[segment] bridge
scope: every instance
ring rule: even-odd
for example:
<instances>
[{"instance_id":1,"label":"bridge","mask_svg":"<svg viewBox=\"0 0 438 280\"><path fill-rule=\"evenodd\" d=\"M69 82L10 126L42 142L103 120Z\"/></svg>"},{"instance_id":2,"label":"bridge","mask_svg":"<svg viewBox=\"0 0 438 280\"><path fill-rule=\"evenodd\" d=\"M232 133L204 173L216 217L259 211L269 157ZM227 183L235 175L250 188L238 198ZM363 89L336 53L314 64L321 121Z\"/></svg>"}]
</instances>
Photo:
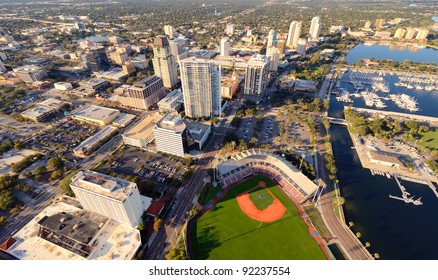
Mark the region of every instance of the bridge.
<instances>
[{"instance_id":1,"label":"bridge","mask_svg":"<svg viewBox=\"0 0 438 280\"><path fill-rule=\"evenodd\" d=\"M349 122L344 119L329 117L327 117L327 118L331 124L341 125L346 126L351 123Z\"/></svg>"}]
</instances>

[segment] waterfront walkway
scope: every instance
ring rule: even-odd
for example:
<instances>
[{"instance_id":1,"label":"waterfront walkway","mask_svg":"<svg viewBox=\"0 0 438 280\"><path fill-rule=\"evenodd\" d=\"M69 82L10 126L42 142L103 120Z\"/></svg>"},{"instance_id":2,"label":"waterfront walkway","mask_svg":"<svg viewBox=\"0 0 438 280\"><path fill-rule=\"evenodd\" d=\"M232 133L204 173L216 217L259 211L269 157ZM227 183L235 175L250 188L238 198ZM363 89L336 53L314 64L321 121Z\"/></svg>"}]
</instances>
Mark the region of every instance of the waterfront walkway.
<instances>
[{"instance_id":1,"label":"waterfront walkway","mask_svg":"<svg viewBox=\"0 0 438 280\"><path fill-rule=\"evenodd\" d=\"M351 111L352 110L360 112L364 112L372 114L377 114L387 116L395 116L402 117L419 121L423 121L435 123L438 123L438 118L434 117L426 116L411 114L397 112L389 111L384 111L371 109L363 108L351 107ZM348 106L344 106L344 111L347 107Z\"/></svg>"}]
</instances>

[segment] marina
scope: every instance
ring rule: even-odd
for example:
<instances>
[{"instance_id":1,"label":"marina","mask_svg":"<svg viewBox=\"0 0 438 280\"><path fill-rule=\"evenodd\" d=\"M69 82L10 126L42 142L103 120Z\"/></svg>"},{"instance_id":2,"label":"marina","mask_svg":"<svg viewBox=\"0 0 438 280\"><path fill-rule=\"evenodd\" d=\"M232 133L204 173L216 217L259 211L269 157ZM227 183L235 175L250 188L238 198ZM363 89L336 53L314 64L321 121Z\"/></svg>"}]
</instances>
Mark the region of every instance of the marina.
<instances>
[{"instance_id":1,"label":"marina","mask_svg":"<svg viewBox=\"0 0 438 280\"><path fill-rule=\"evenodd\" d=\"M402 197L395 196L390 194L389 197L395 199L403 201L406 203L411 203L415 205L422 205L421 197L417 199L414 199L414 196L409 197L409 195L411 195L401 183L397 176L394 176L395 179L399 188L402 193Z\"/></svg>"}]
</instances>

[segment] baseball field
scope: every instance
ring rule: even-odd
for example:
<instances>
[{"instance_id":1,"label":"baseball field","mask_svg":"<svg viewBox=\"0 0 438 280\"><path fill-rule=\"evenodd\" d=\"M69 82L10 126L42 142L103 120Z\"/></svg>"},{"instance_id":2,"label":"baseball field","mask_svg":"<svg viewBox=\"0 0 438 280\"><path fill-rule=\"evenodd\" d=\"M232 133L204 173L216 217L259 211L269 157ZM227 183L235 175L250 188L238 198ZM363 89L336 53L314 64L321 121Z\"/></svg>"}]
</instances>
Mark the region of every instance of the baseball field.
<instances>
[{"instance_id":1,"label":"baseball field","mask_svg":"<svg viewBox=\"0 0 438 280\"><path fill-rule=\"evenodd\" d=\"M197 259L225 259L229 260L262 259L274 260L289 259L303 260L312 259L318 260L327 258L323 251L309 232L308 226L301 218L295 205L272 180L265 176L258 175L250 178L233 187L205 213L200 217L191 230L191 243L193 255Z\"/></svg>"}]
</instances>

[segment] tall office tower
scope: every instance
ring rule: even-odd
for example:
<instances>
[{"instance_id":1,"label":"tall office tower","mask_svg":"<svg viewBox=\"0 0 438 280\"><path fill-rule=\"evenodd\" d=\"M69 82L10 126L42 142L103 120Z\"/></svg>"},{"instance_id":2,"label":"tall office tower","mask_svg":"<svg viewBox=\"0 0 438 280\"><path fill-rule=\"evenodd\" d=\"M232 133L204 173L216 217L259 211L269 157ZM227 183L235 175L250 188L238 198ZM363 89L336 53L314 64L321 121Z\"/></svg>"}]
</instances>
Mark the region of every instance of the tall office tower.
<instances>
[{"instance_id":1,"label":"tall office tower","mask_svg":"<svg viewBox=\"0 0 438 280\"><path fill-rule=\"evenodd\" d=\"M372 22L370 21L366 21L364 25L365 30L366 29L370 29L372 24Z\"/></svg>"},{"instance_id":2,"label":"tall office tower","mask_svg":"<svg viewBox=\"0 0 438 280\"><path fill-rule=\"evenodd\" d=\"M185 124L177 112L173 111L165 114L155 125L153 132L157 149L157 151L178 156L183 158L188 151L189 142L193 141L187 129Z\"/></svg>"},{"instance_id":3,"label":"tall office tower","mask_svg":"<svg viewBox=\"0 0 438 280\"><path fill-rule=\"evenodd\" d=\"M194 118L199 117L215 117L221 115L221 99L220 95L221 89L221 75L219 66L207 60L194 57L190 57L180 61L181 78L185 110L186 116Z\"/></svg>"},{"instance_id":4,"label":"tall office tower","mask_svg":"<svg viewBox=\"0 0 438 280\"><path fill-rule=\"evenodd\" d=\"M384 23L384 19L376 19L375 24L376 27L379 28L383 28Z\"/></svg>"},{"instance_id":5,"label":"tall office tower","mask_svg":"<svg viewBox=\"0 0 438 280\"><path fill-rule=\"evenodd\" d=\"M415 28L407 28L407 30L405 38L408 39L415 39L416 36L418 32Z\"/></svg>"},{"instance_id":6,"label":"tall office tower","mask_svg":"<svg viewBox=\"0 0 438 280\"><path fill-rule=\"evenodd\" d=\"M164 31L165 35L166 35L171 39L175 38L174 37L174 35L175 31L173 26L169 25L165 25L164 27Z\"/></svg>"},{"instance_id":7,"label":"tall office tower","mask_svg":"<svg viewBox=\"0 0 438 280\"><path fill-rule=\"evenodd\" d=\"M269 57L269 71L276 71L278 70L280 55L281 50L280 47L276 47L273 46L269 47L268 47L266 52L266 56Z\"/></svg>"},{"instance_id":8,"label":"tall office tower","mask_svg":"<svg viewBox=\"0 0 438 280\"><path fill-rule=\"evenodd\" d=\"M292 21L290 25L287 41L286 45L291 48L296 49L298 44L298 41L301 35L301 33L302 23L297 21Z\"/></svg>"},{"instance_id":9,"label":"tall office tower","mask_svg":"<svg viewBox=\"0 0 438 280\"><path fill-rule=\"evenodd\" d=\"M121 93L117 97L118 101L124 106L142 110L148 110L152 106L165 97L166 93L164 88L162 79L156 76L150 76L136 82Z\"/></svg>"},{"instance_id":10,"label":"tall office tower","mask_svg":"<svg viewBox=\"0 0 438 280\"><path fill-rule=\"evenodd\" d=\"M321 25L320 17L315 17L313 18L312 19L311 24L309 32L311 42L312 41L318 41L320 34L322 23Z\"/></svg>"},{"instance_id":11,"label":"tall office tower","mask_svg":"<svg viewBox=\"0 0 438 280\"><path fill-rule=\"evenodd\" d=\"M307 45L307 39L305 38L300 38L298 41L297 49L297 53L300 54L304 54L306 53Z\"/></svg>"},{"instance_id":12,"label":"tall office tower","mask_svg":"<svg viewBox=\"0 0 438 280\"><path fill-rule=\"evenodd\" d=\"M226 29L226 34L231 35L233 35L235 31L235 25L233 24L227 24Z\"/></svg>"},{"instance_id":13,"label":"tall office tower","mask_svg":"<svg viewBox=\"0 0 438 280\"><path fill-rule=\"evenodd\" d=\"M100 214L132 227L137 227L145 210L143 206L142 200L136 184L131 182L120 179L107 175L98 173L93 171L88 170L86 171L81 171L75 175L72 179L70 186L83 208L90 211Z\"/></svg>"},{"instance_id":14,"label":"tall office tower","mask_svg":"<svg viewBox=\"0 0 438 280\"><path fill-rule=\"evenodd\" d=\"M270 30L269 35L268 33L268 38L267 47L272 47L270 46L276 47L278 42L277 39L277 34L274 30Z\"/></svg>"},{"instance_id":15,"label":"tall office tower","mask_svg":"<svg viewBox=\"0 0 438 280\"><path fill-rule=\"evenodd\" d=\"M231 43L230 42L228 38L222 38L220 42L220 55L223 56L229 56L230 52Z\"/></svg>"},{"instance_id":16,"label":"tall office tower","mask_svg":"<svg viewBox=\"0 0 438 280\"><path fill-rule=\"evenodd\" d=\"M420 29L419 29L415 39L418 40L426 40L429 33L429 30L424 28Z\"/></svg>"},{"instance_id":17,"label":"tall office tower","mask_svg":"<svg viewBox=\"0 0 438 280\"><path fill-rule=\"evenodd\" d=\"M154 41L153 51L154 55L153 59L153 63L155 74L163 79L163 84L166 89L173 89L178 82L177 64L173 55L172 55L170 47L167 38L157 37Z\"/></svg>"},{"instance_id":18,"label":"tall office tower","mask_svg":"<svg viewBox=\"0 0 438 280\"><path fill-rule=\"evenodd\" d=\"M171 52L171 53L175 58L178 63L181 59L187 58L188 54L187 48L186 41L185 39L178 38L174 38L176 39L169 40L169 44Z\"/></svg>"},{"instance_id":19,"label":"tall office tower","mask_svg":"<svg viewBox=\"0 0 438 280\"><path fill-rule=\"evenodd\" d=\"M250 59L246 68L244 92L245 95L262 95L268 83L268 73L270 60L267 56L261 55L257 54L259 55L255 55Z\"/></svg>"},{"instance_id":20,"label":"tall office tower","mask_svg":"<svg viewBox=\"0 0 438 280\"><path fill-rule=\"evenodd\" d=\"M394 35L394 39L395 38L403 39L406 36L407 30L404 28L398 28L395 33Z\"/></svg>"},{"instance_id":21,"label":"tall office tower","mask_svg":"<svg viewBox=\"0 0 438 280\"><path fill-rule=\"evenodd\" d=\"M110 64L104 48L102 47L95 47L87 50L85 54L81 56L81 61L86 62L88 67L94 72L106 71L110 69Z\"/></svg>"},{"instance_id":22,"label":"tall office tower","mask_svg":"<svg viewBox=\"0 0 438 280\"><path fill-rule=\"evenodd\" d=\"M126 52L120 51L115 51L111 53L110 54L110 59L116 64L120 66L122 65L129 60L129 58Z\"/></svg>"}]
</instances>

